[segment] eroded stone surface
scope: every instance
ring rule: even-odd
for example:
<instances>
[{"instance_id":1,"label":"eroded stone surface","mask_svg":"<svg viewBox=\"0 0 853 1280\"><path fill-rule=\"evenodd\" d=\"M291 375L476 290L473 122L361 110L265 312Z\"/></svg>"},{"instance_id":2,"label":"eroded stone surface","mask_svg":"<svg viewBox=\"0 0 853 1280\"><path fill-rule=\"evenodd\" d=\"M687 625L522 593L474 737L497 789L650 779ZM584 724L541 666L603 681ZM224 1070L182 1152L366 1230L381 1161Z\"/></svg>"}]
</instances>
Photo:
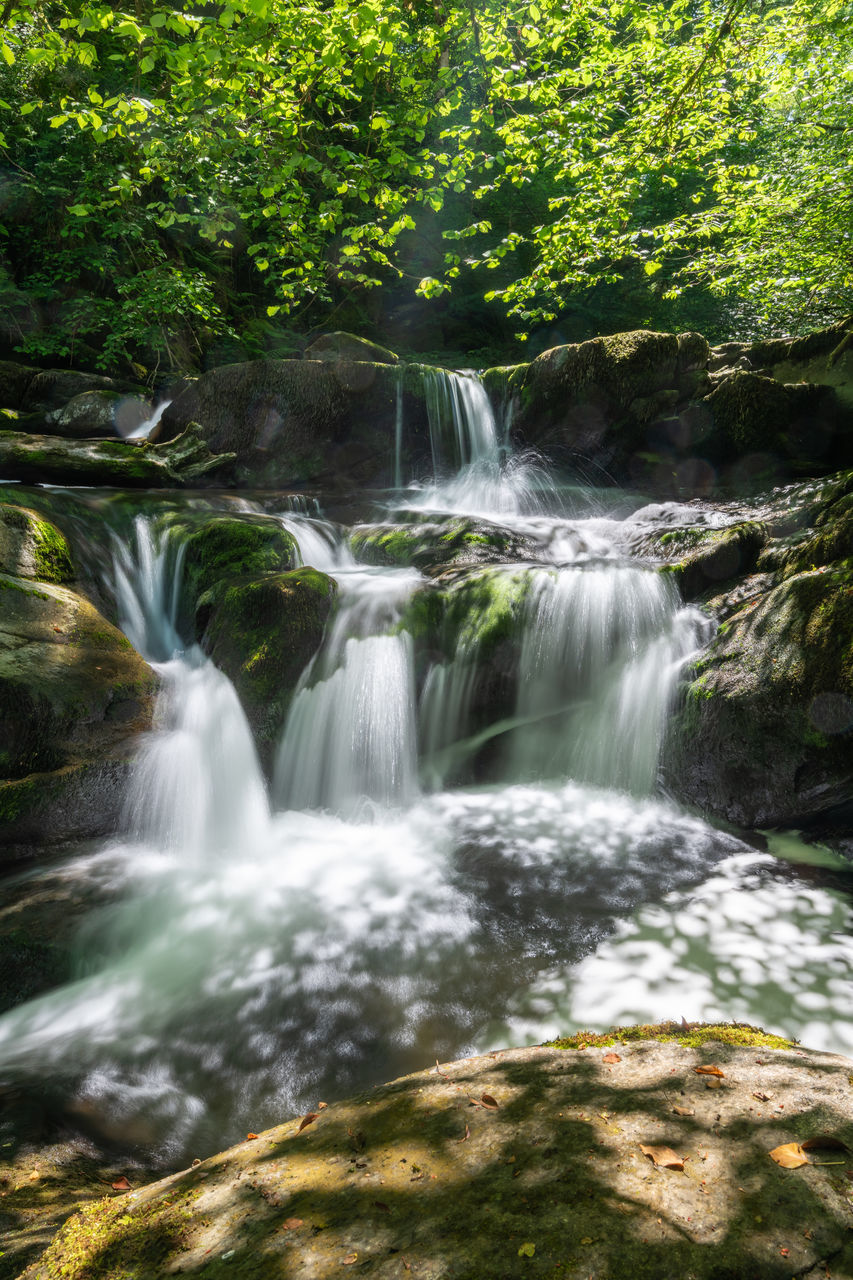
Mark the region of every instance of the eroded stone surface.
<instances>
[{"instance_id":1,"label":"eroded stone surface","mask_svg":"<svg viewBox=\"0 0 853 1280\"><path fill-rule=\"evenodd\" d=\"M498 1052L415 1074L348 1101L318 1108L309 1124L299 1117L160 1182L91 1208L68 1222L42 1260L25 1273L26 1279L174 1275L324 1278L349 1274L434 1280L481 1280L485 1277L635 1277L752 1278L852 1274L850 1151L815 1151L812 1166L783 1170L769 1158L775 1146L824 1134L853 1146L853 1093L848 1059L801 1050L738 1048L711 1042L699 1049L647 1042L571 1051L535 1048ZM656 1167L640 1145L672 1147L684 1169ZM719 1065L722 1078L696 1074L697 1065Z\"/></svg>"}]
</instances>

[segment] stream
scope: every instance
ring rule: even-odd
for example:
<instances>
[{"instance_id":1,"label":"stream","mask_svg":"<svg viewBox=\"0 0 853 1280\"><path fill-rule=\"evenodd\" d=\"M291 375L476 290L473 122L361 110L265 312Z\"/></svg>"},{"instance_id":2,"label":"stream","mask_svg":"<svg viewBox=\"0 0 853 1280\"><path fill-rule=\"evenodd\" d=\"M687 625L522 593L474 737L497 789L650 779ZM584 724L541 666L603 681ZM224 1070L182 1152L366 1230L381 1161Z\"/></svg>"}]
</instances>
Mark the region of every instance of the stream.
<instances>
[{"instance_id":1,"label":"stream","mask_svg":"<svg viewBox=\"0 0 853 1280\"><path fill-rule=\"evenodd\" d=\"M302 674L266 775L234 686L181 630L183 552L148 495L128 531L111 533L102 578L124 632L161 676L155 729L139 747L121 835L4 880L0 902L58 884L84 907L77 930L75 979L0 1017L0 1083L43 1090L61 1113L106 1141L169 1163L200 1157L292 1115L442 1059L633 1021L744 1020L824 1049L853 1054L850 865L790 838L724 831L671 803L658 789L659 761L681 670L714 632L700 608L683 604L670 577L630 554L633 534L656 523L720 519L712 509L652 507L623 494L557 482L538 458L513 455L477 378L437 373L432 392L433 476L407 483L397 456L398 488L384 496L372 518L415 530L473 516L509 531L525 554L489 569L497 591L524 592L510 648L515 692L512 708L485 720L475 694L490 663L480 618L460 626L450 653L422 653L406 621L413 596L434 581L417 566L360 563L344 526L327 518L316 502L193 494L193 503L277 520L295 536L302 562L335 578L339 597L323 643Z\"/></svg>"}]
</instances>

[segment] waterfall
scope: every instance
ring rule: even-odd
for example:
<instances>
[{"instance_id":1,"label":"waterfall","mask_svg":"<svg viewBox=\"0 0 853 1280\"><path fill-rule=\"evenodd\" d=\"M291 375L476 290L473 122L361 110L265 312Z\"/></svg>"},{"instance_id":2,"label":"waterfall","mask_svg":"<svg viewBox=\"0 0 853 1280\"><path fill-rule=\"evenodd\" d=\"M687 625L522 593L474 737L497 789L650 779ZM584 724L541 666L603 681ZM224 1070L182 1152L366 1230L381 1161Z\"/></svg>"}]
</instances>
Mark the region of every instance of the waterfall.
<instances>
[{"instance_id":1,"label":"waterfall","mask_svg":"<svg viewBox=\"0 0 853 1280\"><path fill-rule=\"evenodd\" d=\"M161 682L155 710L155 726L137 758L125 807L129 832L143 844L200 858L218 850L236 849L244 839L261 839L269 817L266 791L249 726L233 686L196 645L185 646L176 626L185 545L158 531L152 521L138 515L134 522L134 549L115 542L113 578L120 623L135 647L157 669Z\"/></svg>"},{"instance_id":2,"label":"waterfall","mask_svg":"<svg viewBox=\"0 0 853 1280\"><path fill-rule=\"evenodd\" d=\"M539 512L543 506L543 494L554 490L546 469L534 455L511 455L502 440L488 395L479 377L471 372L455 372L431 368L423 373L433 467L433 482L425 486L411 502L415 508L495 518Z\"/></svg>"},{"instance_id":3,"label":"waterfall","mask_svg":"<svg viewBox=\"0 0 853 1280\"><path fill-rule=\"evenodd\" d=\"M521 646L517 714L522 723L513 735L514 770L522 777L562 777L649 794L654 787L664 726L680 667L687 656L709 637L713 626L697 608L682 608L677 590L669 578L639 567L605 564L594 567L536 571L526 608Z\"/></svg>"},{"instance_id":4,"label":"waterfall","mask_svg":"<svg viewBox=\"0 0 853 1280\"><path fill-rule=\"evenodd\" d=\"M326 809L351 816L364 811L364 800L384 805L405 805L416 796L416 720L411 636L395 631L402 608L420 578L414 571L371 571L363 568L337 573L341 600L325 647L308 666L292 703L277 751L273 792L280 808Z\"/></svg>"}]
</instances>

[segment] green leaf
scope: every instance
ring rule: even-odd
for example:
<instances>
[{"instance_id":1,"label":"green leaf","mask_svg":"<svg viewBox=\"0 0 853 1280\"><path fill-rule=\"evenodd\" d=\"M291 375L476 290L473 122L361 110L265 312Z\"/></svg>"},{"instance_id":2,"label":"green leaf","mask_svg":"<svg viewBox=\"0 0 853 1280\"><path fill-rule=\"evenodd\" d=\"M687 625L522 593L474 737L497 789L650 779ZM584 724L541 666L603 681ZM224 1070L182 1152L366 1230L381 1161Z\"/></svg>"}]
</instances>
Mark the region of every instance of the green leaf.
<instances>
[{"instance_id":1,"label":"green leaf","mask_svg":"<svg viewBox=\"0 0 853 1280\"><path fill-rule=\"evenodd\" d=\"M12 66L15 62L15 57L11 48L3 41L0 45L0 54L7 65Z\"/></svg>"}]
</instances>

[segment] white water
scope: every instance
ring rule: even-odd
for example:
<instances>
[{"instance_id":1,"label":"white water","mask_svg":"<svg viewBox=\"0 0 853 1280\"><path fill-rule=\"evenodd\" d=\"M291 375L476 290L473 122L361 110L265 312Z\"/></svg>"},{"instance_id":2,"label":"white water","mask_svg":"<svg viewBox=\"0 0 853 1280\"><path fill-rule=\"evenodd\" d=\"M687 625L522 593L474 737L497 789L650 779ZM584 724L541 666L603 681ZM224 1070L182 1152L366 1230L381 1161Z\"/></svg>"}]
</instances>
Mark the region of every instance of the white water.
<instances>
[{"instance_id":1,"label":"white water","mask_svg":"<svg viewBox=\"0 0 853 1280\"><path fill-rule=\"evenodd\" d=\"M487 628L475 617L443 636L443 653L422 652L403 625L414 595L429 585L414 569L377 569L355 564L337 527L303 510L277 516L299 543L301 561L335 576L340 598L322 647L304 673L281 734L269 793L245 718L230 681L178 632L182 549L139 519L130 545L118 545L112 577L123 628L162 676L156 728L139 753L123 839L46 875L102 904L82 928L78 980L0 1017L0 1078L53 1088L67 1110L125 1146L141 1143L174 1159L203 1154L326 1098L480 1047L639 1018L743 1017L826 1048L849 1049L850 906L836 886L803 882L766 856L653 796L658 758L678 669L710 627L697 610L682 607L668 579L623 558L631 530L607 515L532 512L495 433L470 422L483 402L458 375L460 471L428 499L453 503L466 488L489 517L522 529L535 547L536 561L494 570L519 584L500 645L487 648ZM500 785L447 790L453 763L493 748ZM508 652L516 654L515 701L503 723L484 700Z\"/></svg>"}]
</instances>

